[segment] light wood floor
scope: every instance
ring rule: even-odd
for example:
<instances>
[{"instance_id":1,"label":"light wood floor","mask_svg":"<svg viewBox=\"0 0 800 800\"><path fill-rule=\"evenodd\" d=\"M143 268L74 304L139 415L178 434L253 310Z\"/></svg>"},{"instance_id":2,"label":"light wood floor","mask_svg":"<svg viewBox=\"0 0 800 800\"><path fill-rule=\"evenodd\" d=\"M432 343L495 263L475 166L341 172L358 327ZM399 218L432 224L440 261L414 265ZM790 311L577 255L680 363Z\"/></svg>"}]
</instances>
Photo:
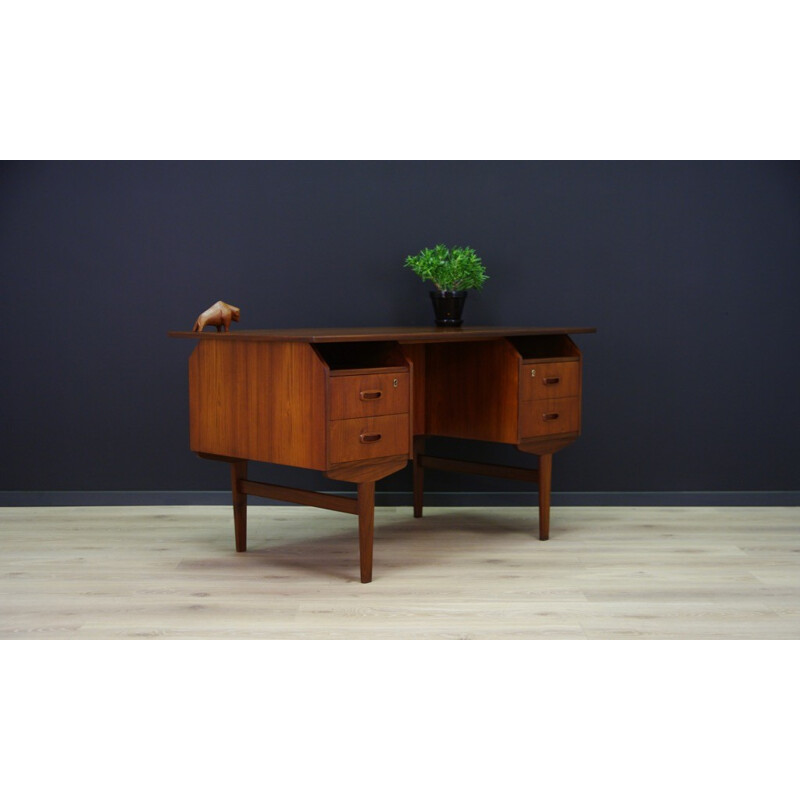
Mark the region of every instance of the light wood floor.
<instances>
[{"instance_id":1,"label":"light wood floor","mask_svg":"<svg viewBox=\"0 0 800 800\"><path fill-rule=\"evenodd\" d=\"M248 553L234 553L231 510L221 507L0 508L0 639L65 639L173 638L350 639L584 639L800 639L800 508L553 508L550 542L539 542L534 533L536 511L530 508L430 508L421 520L413 519L410 508L376 508L374 583L359 583L356 520L353 516L293 506L250 506Z\"/></svg>"}]
</instances>

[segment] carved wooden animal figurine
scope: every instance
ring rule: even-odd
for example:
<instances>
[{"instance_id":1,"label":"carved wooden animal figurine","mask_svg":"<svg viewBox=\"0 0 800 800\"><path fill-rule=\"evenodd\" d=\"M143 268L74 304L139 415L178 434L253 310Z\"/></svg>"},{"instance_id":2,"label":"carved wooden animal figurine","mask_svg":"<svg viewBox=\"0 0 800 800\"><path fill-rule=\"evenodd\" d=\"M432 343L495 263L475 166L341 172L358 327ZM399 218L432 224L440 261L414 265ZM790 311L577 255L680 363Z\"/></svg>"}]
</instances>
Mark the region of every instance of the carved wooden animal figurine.
<instances>
[{"instance_id":1,"label":"carved wooden animal figurine","mask_svg":"<svg viewBox=\"0 0 800 800\"><path fill-rule=\"evenodd\" d=\"M218 301L199 316L193 327L193 332L201 332L206 325L210 325L215 326L218 332L224 327L225 332L229 330L231 322L238 322L240 317L240 309L222 301Z\"/></svg>"}]
</instances>

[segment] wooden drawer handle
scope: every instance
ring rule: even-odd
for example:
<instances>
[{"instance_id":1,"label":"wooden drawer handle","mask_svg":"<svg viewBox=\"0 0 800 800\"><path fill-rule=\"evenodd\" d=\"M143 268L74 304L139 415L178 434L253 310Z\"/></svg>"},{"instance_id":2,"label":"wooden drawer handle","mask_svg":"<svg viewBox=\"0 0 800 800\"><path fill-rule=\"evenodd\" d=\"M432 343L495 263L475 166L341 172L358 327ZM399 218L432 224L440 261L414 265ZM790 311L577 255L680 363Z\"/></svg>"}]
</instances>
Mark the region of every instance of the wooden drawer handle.
<instances>
[{"instance_id":1,"label":"wooden drawer handle","mask_svg":"<svg viewBox=\"0 0 800 800\"><path fill-rule=\"evenodd\" d=\"M362 401L369 400L374 400L379 399L382 395L382 391L378 390L379 391L360 391L360 398Z\"/></svg>"},{"instance_id":2,"label":"wooden drawer handle","mask_svg":"<svg viewBox=\"0 0 800 800\"><path fill-rule=\"evenodd\" d=\"M555 412L548 413L543 413L542 418L546 421L555 420L559 418L559 413Z\"/></svg>"},{"instance_id":3,"label":"wooden drawer handle","mask_svg":"<svg viewBox=\"0 0 800 800\"><path fill-rule=\"evenodd\" d=\"M377 433L360 433L360 441L363 443L371 443L376 442L380 440L383 434Z\"/></svg>"},{"instance_id":4,"label":"wooden drawer handle","mask_svg":"<svg viewBox=\"0 0 800 800\"><path fill-rule=\"evenodd\" d=\"M546 385L554 385L559 383L560 381L560 377L545 377L542 382Z\"/></svg>"}]
</instances>

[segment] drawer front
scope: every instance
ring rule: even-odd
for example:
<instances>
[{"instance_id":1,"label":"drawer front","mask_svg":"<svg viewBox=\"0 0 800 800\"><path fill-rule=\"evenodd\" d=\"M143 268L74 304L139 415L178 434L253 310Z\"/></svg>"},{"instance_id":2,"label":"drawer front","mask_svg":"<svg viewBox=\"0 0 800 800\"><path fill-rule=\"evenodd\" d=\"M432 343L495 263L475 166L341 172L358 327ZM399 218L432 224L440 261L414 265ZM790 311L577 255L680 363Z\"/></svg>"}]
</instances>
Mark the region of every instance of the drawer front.
<instances>
[{"instance_id":1,"label":"drawer front","mask_svg":"<svg viewBox=\"0 0 800 800\"><path fill-rule=\"evenodd\" d=\"M580 399L576 397L547 400L536 400L520 404L520 413L519 430L520 438L561 434L580 431Z\"/></svg>"},{"instance_id":2,"label":"drawer front","mask_svg":"<svg viewBox=\"0 0 800 800\"><path fill-rule=\"evenodd\" d=\"M409 413L409 372L395 372L337 377L330 377L330 419L346 419L360 417Z\"/></svg>"},{"instance_id":3,"label":"drawer front","mask_svg":"<svg viewBox=\"0 0 800 800\"><path fill-rule=\"evenodd\" d=\"M566 361L564 362L538 363L532 362L522 364L520 374L520 401L525 402L550 398L577 396L580 394L580 361Z\"/></svg>"},{"instance_id":4,"label":"drawer front","mask_svg":"<svg viewBox=\"0 0 800 800\"><path fill-rule=\"evenodd\" d=\"M397 414L384 416L334 420L329 421L329 439L330 443L329 460L331 464L363 460L394 455L408 455L409 447L409 414Z\"/></svg>"}]
</instances>

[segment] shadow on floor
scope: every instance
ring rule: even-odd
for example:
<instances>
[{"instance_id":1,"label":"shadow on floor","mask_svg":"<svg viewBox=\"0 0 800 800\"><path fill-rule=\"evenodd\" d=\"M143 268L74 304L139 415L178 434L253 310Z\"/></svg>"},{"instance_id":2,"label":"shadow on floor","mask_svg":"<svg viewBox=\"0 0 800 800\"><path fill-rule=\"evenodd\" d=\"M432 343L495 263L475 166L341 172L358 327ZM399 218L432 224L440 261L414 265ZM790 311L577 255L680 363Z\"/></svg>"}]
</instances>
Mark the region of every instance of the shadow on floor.
<instances>
[{"instance_id":1,"label":"shadow on floor","mask_svg":"<svg viewBox=\"0 0 800 800\"><path fill-rule=\"evenodd\" d=\"M450 509L440 515L435 508L426 512L423 518L415 520L409 508L408 513L376 514L374 553L374 580L388 572L447 562L447 549L463 547L467 536L474 548L483 550L483 540L511 537L524 537L538 543L538 518L536 509L522 507L518 514L501 516L486 509L463 509L455 513ZM260 517L252 514L248 524L248 551L237 555L233 550L233 532L231 528L227 541L219 540L219 551L246 565L246 572L261 571L266 567L304 571L352 582L360 582L357 519L349 515L324 521L316 531L310 527L298 529L298 523L289 517ZM279 541L269 544L270 528L280 526ZM271 573L268 577L275 579L283 576Z\"/></svg>"}]
</instances>

